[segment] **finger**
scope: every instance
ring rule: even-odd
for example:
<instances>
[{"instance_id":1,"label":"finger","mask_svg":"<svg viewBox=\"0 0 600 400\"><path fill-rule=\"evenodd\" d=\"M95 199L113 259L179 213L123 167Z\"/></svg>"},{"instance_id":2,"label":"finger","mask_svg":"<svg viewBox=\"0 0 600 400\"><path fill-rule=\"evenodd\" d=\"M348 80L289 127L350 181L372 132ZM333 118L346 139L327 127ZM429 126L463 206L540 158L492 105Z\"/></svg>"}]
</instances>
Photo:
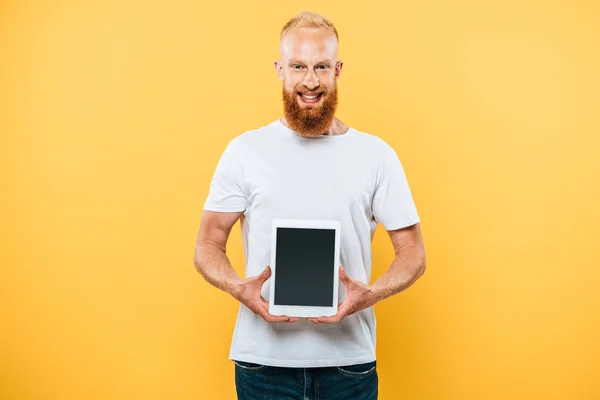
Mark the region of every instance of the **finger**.
<instances>
[{"instance_id":1,"label":"finger","mask_svg":"<svg viewBox=\"0 0 600 400\"><path fill-rule=\"evenodd\" d=\"M318 322L323 323L338 323L346 316L348 312L350 307L348 303L345 301L339 306L338 311L335 315L331 316L323 316L318 318Z\"/></svg>"},{"instance_id":2,"label":"finger","mask_svg":"<svg viewBox=\"0 0 600 400\"><path fill-rule=\"evenodd\" d=\"M265 321L270 322L287 322L291 319L290 318L289 316L285 315L278 316L270 314L269 309L269 304L268 304L261 295L261 301L259 307L258 305L259 311L257 314L259 314Z\"/></svg>"},{"instance_id":3,"label":"finger","mask_svg":"<svg viewBox=\"0 0 600 400\"><path fill-rule=\"evenodd\" d=\"M286 315L278 316L273 315L268 312L268 308L264 306L260 306L258 310L257 314L262 317L265 321L270 322L286 322L291 318L287 316Z\"/></svg>"},{"instance_id":4,"label":"finger","mask_svg":"<svg viewBox=\"0 0 600 400\"><path fill-rule=\"evenodd\" d=\"M268 318L267 321L270 322L288 322L290 319L290 317L285 315L277 316L271 314L267 314Z\"/></svg>"},{"instance_id":5,"label":"finger","mask_svg":"<svg viewBox=\"0 0 600 400\"><path fill-rule=\"evenodd\" d=\"M269 310L269 303L261 296L259 300L258 308L259 307L260 308L260 312L259 315L261 315L264 319L266 315L270 315Z\"/></svg>"},{"instance_id":6,"label":"finger","mask_svg":"<svg viewBox=\"0 0 600 400\"><path fill-rule=\"evenodd\" d=\"M317 318L307 318L307 320L316 324L320 323L319 322Z\"/></svg>"},{"instance_id":7,"label":"finger","mask_svg":"<svg viewBox=\"0 0 600 400\"><path fill-rule=\"evenodd\" d=\"M261 273L258 277L259 281L261 281L263 284L271 275L271 271L270 266L266 266L266 267Z\"/></svg>"},{"instance_id":8,"label":"finger","mask_svg":"<svg viewBox=\"0 0 600 400\"><path fill-rule=\"evenodd\" d=\"M347 283L351 280L350 279L346 273L343 267L341 266L340 265L339 273L339 277L342 282Z\"/></svg>"},{"instance_id":9,"label":"finger","mask_svg":"<svg viewBox=\"0 0 600 400\"><path fill-rule=\"evenodd\" d=\"M291 323L296 322L297 322L301 319L298 317L290 317L287 322Z\"/></svg>"},{"instance_id":10,"label":"finger","mask_svg":"<svg viewBox=\"0 0 600 400\"><path fill-rule=\"evenodd\" d=\"M267 314L268 316L268 307L267 307L261 302L260 302L251 309L256 313L254 314L261 316L264 320Z\"/></svg>"},{"instance_id":11,"label":"finger","mask_svg":"<svg viewBox=\"0 0 600 400\"><path fill-rule=\"evenodd\" d=\"M255 313L265 320L265 321L269 321L268 320L269 313L262 307L259 307L259 308L255 310Z\"/></svg>"},{"instance_id":12,"label":"finger","mask_svg":"<svg viewBox=\"0 0 600 400\"><path fill-rule=\"evenodd\" d=\"M340 313L337 314L333 316L322 316L317 319L318 323L332 324L339 323L343 317Z\"/></svg>"}]
</instances>

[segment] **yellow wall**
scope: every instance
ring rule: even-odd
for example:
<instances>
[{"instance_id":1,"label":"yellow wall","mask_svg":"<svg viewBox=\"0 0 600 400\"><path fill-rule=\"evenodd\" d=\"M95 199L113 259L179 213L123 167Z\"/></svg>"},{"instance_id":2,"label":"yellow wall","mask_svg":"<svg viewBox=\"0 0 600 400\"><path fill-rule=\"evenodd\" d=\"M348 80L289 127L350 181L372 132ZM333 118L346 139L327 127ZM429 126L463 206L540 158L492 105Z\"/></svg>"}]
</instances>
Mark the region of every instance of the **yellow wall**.
<instances>
[{"instance_id":1,"label":"yellow wall","mask_svg":"<svg viewBox=\"0 0 600 400\"><path fill-rule=\"evenodd\" d=\"M339 117L352 126L384 138L399 152L420 212L428 257L428 272L412 289L377 305L380 399L600 399L600 164L600 6L594 1L479 1L297 2L139 1L85 2L65 1L4 2L0 16L0 160L1 166L0 399L234 399L233 368L227 357L237 306L233 299L208 285L193 268L193 246L209 181L221 151L233 136L272 121L281 114L280 87L271 62L278 57L278 32L286 21L304 6L332 17L341 35L340 58L346 62L341 76ZM375 278L385 270L394 256L386 234L379 226L374 244ZM240 231L235 227L228 252L239 273L243 273Z\"/></svg>"}]
</instances>

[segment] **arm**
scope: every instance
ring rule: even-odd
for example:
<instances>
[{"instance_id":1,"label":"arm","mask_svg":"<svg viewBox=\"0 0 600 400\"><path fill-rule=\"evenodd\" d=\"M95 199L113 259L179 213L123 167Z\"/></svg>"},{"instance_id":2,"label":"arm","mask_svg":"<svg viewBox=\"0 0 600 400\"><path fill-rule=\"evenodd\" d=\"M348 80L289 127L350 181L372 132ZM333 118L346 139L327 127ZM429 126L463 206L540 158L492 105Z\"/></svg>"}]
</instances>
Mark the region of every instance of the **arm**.
<instances>
[{"instance_id":1,"label":"arm","mask_svg":"<svg viewBox=\"0 0 600 400\"><path fill-rule=\"evenodd\" d=\"M268 322L297 322L300 318L284 316L274 316L269 313L269 304L261 295L261 288L272 273L269 266L259 275L241 280L233 268L226 254L226 244L232 228L243 212L223 212L203 211L200 227L195 246L194 265L208 283L228 293L255 313Z\"/></svg>"},{"instance_id":2,"label":"arm","mask_svg":"<svg viewBox=\"0 0 600 400\"><path fill-rule=\"evenodd\" d=\"M235 290L237 285L241 280L232 266L226 254L226 244L231 230L243 212L222 212L204 211L202 215L201 222L195 245L194 258L194 264L197 270L204 278L208 282L212 285L228 293L236 299Z\"/></svg>"},{"instance_id":3,"label":"arm","mask_svg":"<svg viewBox=\"0 0 600 400\"><path fill-rule=\"evenodd\" d=\"M380 301L386 298L406 290L424 274L426 267L426 258L424 245L419 222L418 224L396 230L388 231L391 240L396 254L392 263L388 269L372 286L376 301Z\"/></svg>"},{"instance_id":4,"label":"arm","mask_svg":"<svg viewBox=\"0 0 600 400\"><path fill-rule=\"evenodd\" d=\"M347 316L373 305L379 301L398 293L410 287L425 271L425 251L419 223L410 226L388 232L395 250L396 256L388 270L371 286L352 279L346 275L344 269L340 266L340 278L346 287L346 297L338 309L338 313L334 316L314 318L308 318L313 323L337 323Z\"/></svg>"}]
</instances>

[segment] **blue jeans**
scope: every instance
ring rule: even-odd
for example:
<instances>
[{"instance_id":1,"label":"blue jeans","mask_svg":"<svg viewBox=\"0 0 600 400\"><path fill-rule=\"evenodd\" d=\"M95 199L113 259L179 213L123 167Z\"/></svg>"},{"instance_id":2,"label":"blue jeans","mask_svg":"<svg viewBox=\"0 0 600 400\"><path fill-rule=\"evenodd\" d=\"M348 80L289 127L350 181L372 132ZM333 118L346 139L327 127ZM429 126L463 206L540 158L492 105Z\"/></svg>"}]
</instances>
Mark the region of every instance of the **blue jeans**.
<instances>
[{"instance_id":1,"label":"blue jeans","mask_svg":"<svg viewBox=\"0 0 600 400\"><path fill-rule=\"evenodd\" d=\"M378 378L375 361L368 363L339 367L291 368L277 367L238 361L234 361L235 367L235 381L238 400L376 400L378 395Z\"/></svg>"}]
</instances>

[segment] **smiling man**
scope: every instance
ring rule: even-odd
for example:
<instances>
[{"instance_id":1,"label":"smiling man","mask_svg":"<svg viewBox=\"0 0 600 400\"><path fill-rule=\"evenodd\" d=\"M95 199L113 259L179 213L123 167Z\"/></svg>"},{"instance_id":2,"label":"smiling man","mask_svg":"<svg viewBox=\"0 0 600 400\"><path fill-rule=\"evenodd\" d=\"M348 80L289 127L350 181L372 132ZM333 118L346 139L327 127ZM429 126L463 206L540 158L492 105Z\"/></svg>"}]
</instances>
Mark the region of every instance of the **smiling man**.
<instances>
[{"instance_id":1,"label":"smiling man","mask_svg":"<svg viewBox=\"0 0 600 400\"><path fill-rule=\"evenodd\" d=\"M285 25L280 36L280 60L274 62L277 77L283 82L284 116L256 129L249 130L231 140L221 157L213 175L196 242L194 263L197 269L208 282L231 295L240 305L229 356L235 365L235 383L239 399L377 399L378 381L375 346L376 341L374 304L409 288L425 272L425 251L419 224L420 220L403 168L394 149L378 137L347 126L335 116L338 99L337 84L343 64L338 58L338 34L332 23L322 15L306 11L298 14ZM271 223L274 218L339 220L341 225L340 305L336 316L302 319L292 316L276 316L269 314ZM372 258L371 242L378 222L387 230L395 251L395 258L385 273L371 285ZM245 279L239 278L224 251L231 229L239 219L241 224L245 259Z\"/></svg>"},{"instance_id":2,"label":"smiling man","mask_svg":"<svg viewBox=\"0 0 600 400\"><path fill-rule=\"evenodd\" d=\"M280 49L282 62L275 61L275 66L279 79L284 82L283 89L284 112L286 125L301 135L306 136L328 134L338 134L344 132L347 128L336 122L336 129L331 129L337 104L337 90L336 81L343 65L342 61L336 62L338 50L336 33L329 30L309 27L293 29L293 19L284 29L281 36L281 45Z\"/></svg>"}]
</instances>

